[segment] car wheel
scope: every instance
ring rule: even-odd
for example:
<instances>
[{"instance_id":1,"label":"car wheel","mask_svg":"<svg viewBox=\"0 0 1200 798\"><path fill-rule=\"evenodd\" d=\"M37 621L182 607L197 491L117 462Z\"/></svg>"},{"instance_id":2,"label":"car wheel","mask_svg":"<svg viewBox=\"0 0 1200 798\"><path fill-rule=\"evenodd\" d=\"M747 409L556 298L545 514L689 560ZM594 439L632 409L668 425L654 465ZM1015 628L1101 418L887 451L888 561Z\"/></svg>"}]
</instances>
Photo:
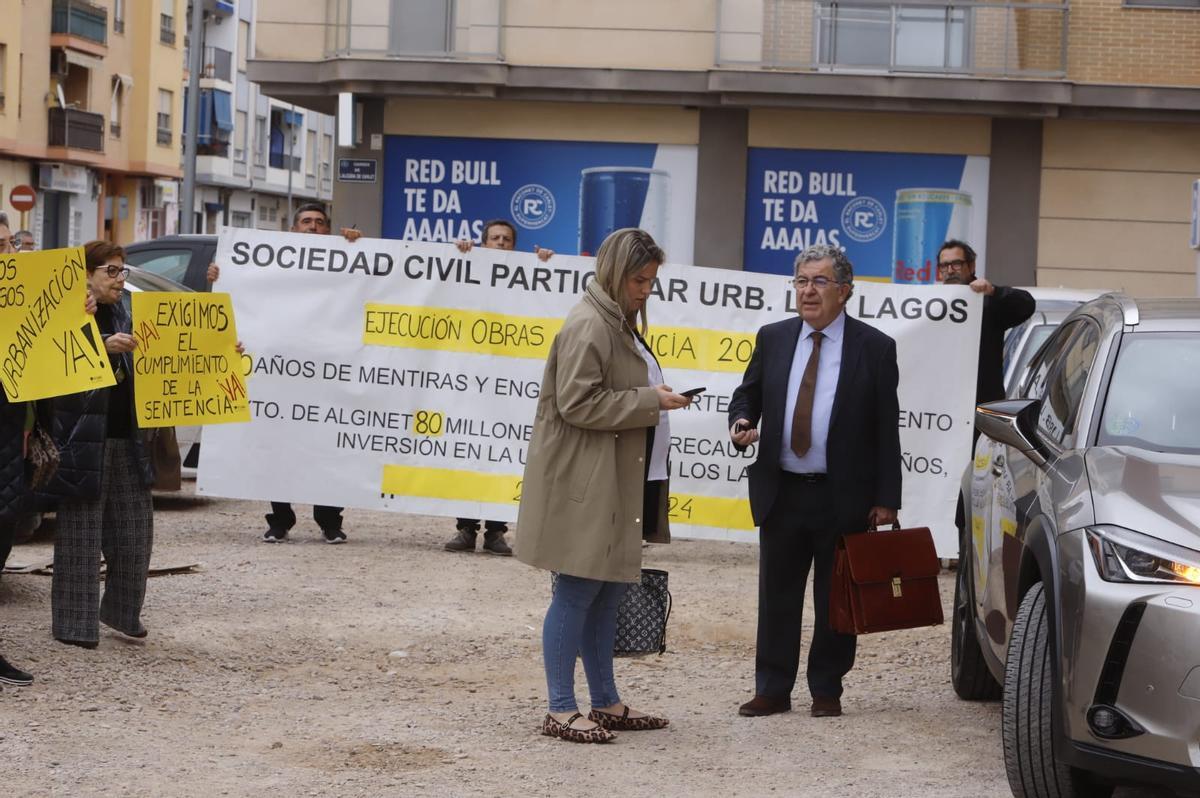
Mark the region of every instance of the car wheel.
<instances>
[{"instance_id":1,"label":"car wheel","mask_svg":"<svg viewBox=\"0 0 1200 798\"><path fill-rule=\"evenodd\" d=\"M1054 750L1052 721L1054 700L1053 671L1049 641L1051 632L1043 584L1037 583L1022 598L1014 623L1006 660L1002 714L1002 736L1005 764L1009 783L1015 798L1110 798L1113 788L1098 781L1088 774L1058 761Z\"/></svg>"},{"instance_id":2,"label":"car wheel","mask_svg":"<svg viewBox=\"0 0 1200 798\"><path fill-rule=\"evenodd\" d=\"M974 604L972 593L971 574L973 570L972 552L965 540L960 547L960 556L956 574L952 621L951 664L952 685L957 695L963 700L995 700L1001 696L1001 687L987 666L976 632Z\"/></svg>"}]
</instances>

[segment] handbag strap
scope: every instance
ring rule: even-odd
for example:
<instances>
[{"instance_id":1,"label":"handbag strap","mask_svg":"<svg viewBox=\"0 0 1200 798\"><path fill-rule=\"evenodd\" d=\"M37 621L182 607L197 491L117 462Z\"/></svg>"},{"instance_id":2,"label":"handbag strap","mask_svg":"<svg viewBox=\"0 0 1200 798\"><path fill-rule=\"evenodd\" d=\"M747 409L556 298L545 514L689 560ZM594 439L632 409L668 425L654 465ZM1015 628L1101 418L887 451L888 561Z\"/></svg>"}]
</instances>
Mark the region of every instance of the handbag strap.
<instances>
[{"instance_id":1,"label":"handbag strap","mask_svg":"<svg viewBox=\"0 0 1200 798\"><path fill-rule=\"evenodd\" d=\"M665 653L667 646L666 640L668 624L673 602L671 593L668 587L663 589L666 594L666 610L664 619L662 636L660 642L659 654L661 655Z\"/></svg>"}]
</instances>

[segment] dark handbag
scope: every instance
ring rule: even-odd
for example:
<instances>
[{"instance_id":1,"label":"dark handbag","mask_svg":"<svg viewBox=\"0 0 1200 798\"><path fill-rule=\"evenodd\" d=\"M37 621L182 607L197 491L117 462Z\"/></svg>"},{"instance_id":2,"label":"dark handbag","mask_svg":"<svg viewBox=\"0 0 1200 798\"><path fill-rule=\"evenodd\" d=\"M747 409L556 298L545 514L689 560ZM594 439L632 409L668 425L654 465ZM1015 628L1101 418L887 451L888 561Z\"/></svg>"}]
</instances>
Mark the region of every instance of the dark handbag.
<instances>
[{"instance_id":1,"label":"dark handbag","mask_svg":"<svg viewBox=\"0 0 1200 798\"><path fill-rule=\"evenodd\" d=\"M672 600L668 585L668 571L642 568L640 582L630 585L620 603L617 612L617 626L614 653L620 656L628 656L653 653L662 655L666 650L666 631L672 604Z\"/></svg>"},{"instance_id":2,"label":"dark handbag","mask_svg":"<svg viewBox=\"0 0 1200 798\"><path fill-rule=\"evenodd\" d=\"M175 427L159 427L147 430L143 439L154 468L155 478L153 489L163 491L179 491L182 486L181 465L182 467Z\"/></svg>"},{"instance_id":3,"label":"dark handbag","mask_svg":"<svg viewBox=\"0 0 1200 798\"><path fill-rule=\"evenodd\" d=\"M943 624L944 620L937 578L940 566L929 528L900 529L897 523L891 531L845 535L836 547L830 602L830 624L835 631L845 634L862 634Z\"/></svg>"},{"instance_id":4,"label":"dark handbag","mask_svg":"<svg viewBox=\"0 0 1200 798\"><path fill-rule=\"evenodd\" d=\"M668 587L668 574L665 570L642 569L640 582L630 585L618 606L614 654L618 656L631 656L654 653L661 654L666 651L666 629L672 605L672 599ZM558 573L551 572L552 593L556 589Z\"/></svg>"},{"instance_id":5,"label":"dark handbag","mask_svg":"<svg viewBox=\"0 0 1200 798\"><path fill-rule=\"evenodd\" d=\"M60 454L58 448L50 434L39 424L35 424L30 432L27 440L26 459L31 469L31 474L29 480L31 489L36 490L43 488L51 481L60 464Z\"/></svg>"}]
</instances>

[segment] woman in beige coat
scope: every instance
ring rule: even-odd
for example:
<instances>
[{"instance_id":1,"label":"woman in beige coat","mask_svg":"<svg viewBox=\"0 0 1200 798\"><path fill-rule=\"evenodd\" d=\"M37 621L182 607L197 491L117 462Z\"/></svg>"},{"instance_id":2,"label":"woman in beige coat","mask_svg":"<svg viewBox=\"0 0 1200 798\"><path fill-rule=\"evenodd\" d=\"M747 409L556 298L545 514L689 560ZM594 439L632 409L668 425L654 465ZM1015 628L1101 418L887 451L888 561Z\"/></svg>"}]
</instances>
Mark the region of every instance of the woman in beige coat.
<instances>
[{"instance_id":1,"label":"woman in beige coat","mask_svg":"<svg viewBox=\"0 0 1200 798\"><path fill-rule=\"evenodd\" d=\"M632 710L621 701L614 683L613 662L617 606L629 584L640 580L642 539L669 543L667 457L670 436L666 411L686 406L691 401L665 385L660 367L641 336L646 327L645 306L664 255L647 232L630 228L614 231L597 251L596 274L553 342L546 366L523 483L516 556L523 562L558 573L555 592L544 622L543 649L549 696L549 711L543 722L543 734L577 742L608 742L616 730L659 729L668 721ZM578 710L574 692L576 652L582 655L593 707L586 720Z\"/></svg>"}]
</instances>

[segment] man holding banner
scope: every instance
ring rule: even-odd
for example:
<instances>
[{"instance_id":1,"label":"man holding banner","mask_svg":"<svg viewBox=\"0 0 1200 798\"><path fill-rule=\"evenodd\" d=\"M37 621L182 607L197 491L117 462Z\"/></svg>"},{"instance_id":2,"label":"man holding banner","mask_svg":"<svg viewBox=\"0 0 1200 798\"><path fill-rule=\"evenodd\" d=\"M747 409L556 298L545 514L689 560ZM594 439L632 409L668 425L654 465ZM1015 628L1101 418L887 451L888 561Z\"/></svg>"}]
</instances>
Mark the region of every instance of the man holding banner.
<instances>
[{"instance_id":1,"label":"man holding banner","mask_svg":"<svg viewBox=\"0 0 1200 798\"><path fill-rule=\"evenodd\" d=\"M484 223L481 239L484 248L512 251L516 248L517 234L515 226L507 220L495 219ZM475 550L477 537L480 527L480 518L456 518L456 533L444 546L445 551L460 552L471 552ZM488 553L504 556L512 556L512 549L504 539L508 529L504 521L486 520L483 550ZM554 254L552 250L535 246L535 251L540 261L548 261ZM468 253L473 247L473 242L464 239L456 242L459 252Z\"/></svg>"},{"instance_id":2,"label":"man holding banner","mask_svg":"<svg viewBox=\"0 0 1200 798\"><path fill-rule=\"evenodd\" d=\"M749 495L753 519L760 528L760 570L755 697L738 709L743 716L763 716L788 711L798 668L802 611L808 571L814 568L814 635L809 651L807 675L814 718L841 715L842 678L853 666L857 637L834 632L829 623L829 597L835 545L841 535L895 522L901 502L901 461L896 344L891 337L844 313L853 289L853 266L837 247L814 244L796 257L793 283L800 317L766 325L759 331L754 352L729 406L730 438L739 449L761 440L756 461L749 468Z\"/></svg>"}]
</instances>

